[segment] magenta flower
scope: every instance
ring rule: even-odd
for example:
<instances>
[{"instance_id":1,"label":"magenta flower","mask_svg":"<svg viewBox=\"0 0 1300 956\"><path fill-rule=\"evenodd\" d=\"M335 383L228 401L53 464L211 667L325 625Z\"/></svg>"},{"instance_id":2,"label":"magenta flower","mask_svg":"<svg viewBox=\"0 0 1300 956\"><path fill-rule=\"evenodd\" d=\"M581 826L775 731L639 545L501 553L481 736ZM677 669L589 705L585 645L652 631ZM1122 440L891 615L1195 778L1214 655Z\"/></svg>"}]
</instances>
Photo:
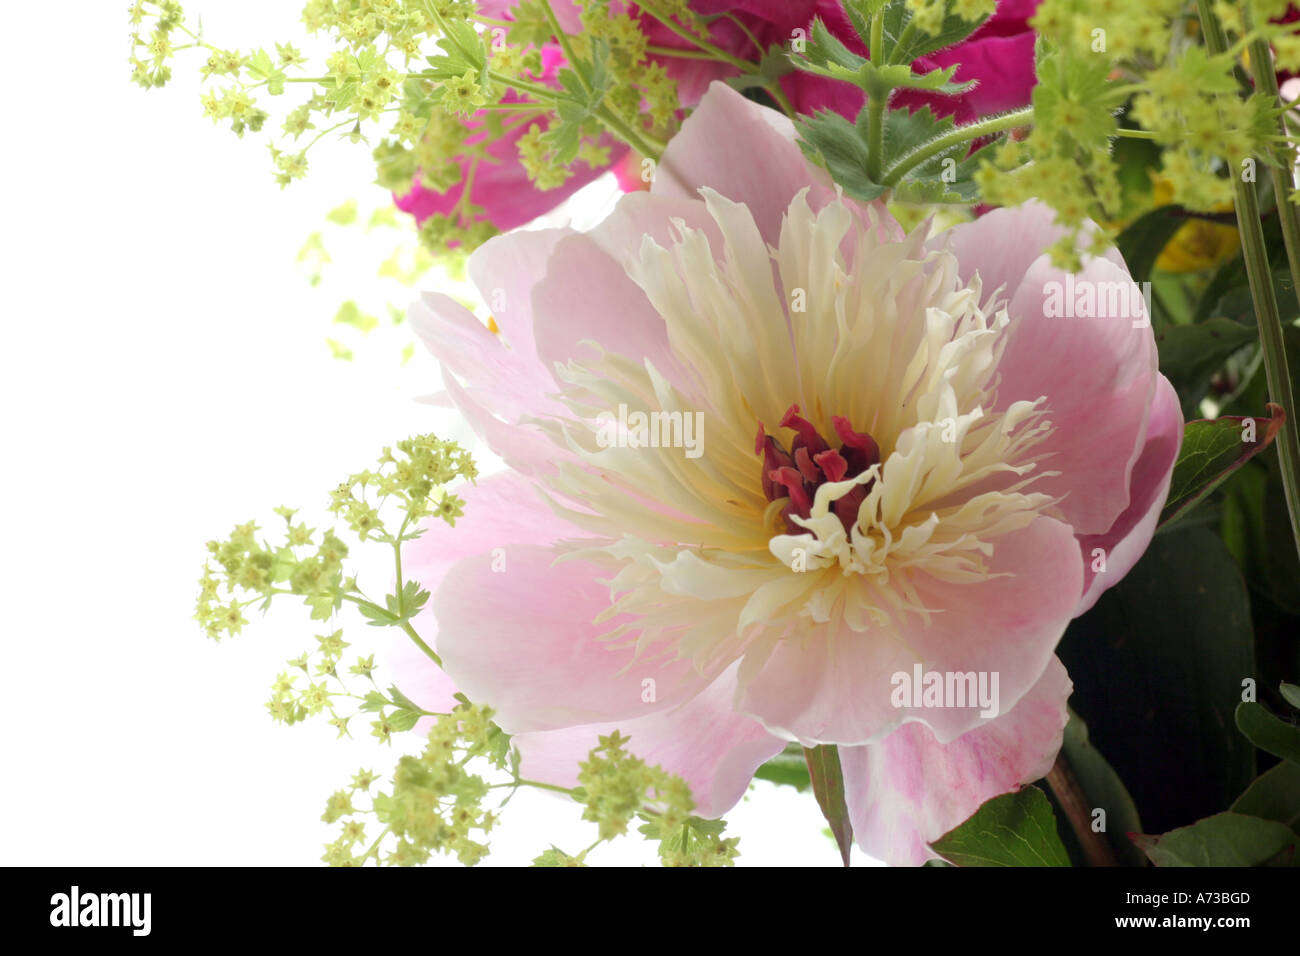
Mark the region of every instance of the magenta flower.
<instances>
[{"instance_id":1,"label":"magenta flower","mask_svg":"<svg viewBox=\"0 0 1300 956\"><path fill-rule=\"evenodd\" d=\"M848 200L799 150L791 122L716 83L668 147L650 192L625 195L609 218L588 234L558 229L498 236L475 253L468 268L502 330L496 335L449 297L430 293L412 308L412 321L443 366L449 398L511 470L463 489L467 513L454 530L431 526L406 559L435 595L426 617L449 676L430 676L426 698L458 688L493 708L522 751L524 776L568 785L599 734L621 729L634 752L686 778L703 815L720 815L741 797L756 768L790 741L839 745L854 833L865 851L895 864L922 863L932 842L990 798L1045 775L1060 745L1071 684L1053 651L1067 624L1128 571L1145 548L1166 495L1183 423L1174 391L1157 370L1155 340L1129 294L1112 294L1098 316L1059 317L1061 288L1127 292L1133 284L1118 253L1091 259L1068 281L1042 252L1061 235L1044 206L1003 209L939 235L905 234L880 206ZM897 676L917 673L985 674L998 683L993 707L943 707L897 692Z\"/></svg>"},{"instance_id":2,"label":"magenta flower","mask_svg":"<svg viewBox=\"0 0 1300 956\"><path fill-rule=\"evenodd\" d=\"M471 135L466 142L473 144L481 142L491 159L479 162L472 178L470 201L482 207L487 220L500 230L505 231L527 223L552 210L575 192L601 175L608 167L591 167L581 162L575 165L574 174L558 187L546 190L538 189L529 179L519 159L517 144L532 124L522 123L499 138L489 139L486 132ZM462 181L445 192L437 192L422 185L417 176L410 193L393 197L397 207L415 216L418 225L434 214L450 214L460 204L469 169L462 169ZM565 61L557 46L548 46L542 49L543 74L535 79L553 85ZM612 165L616 166L628 153L627 147L610 139ZM472 118L466 124L475 129L481 128L482 122ZM511 103L520 97L510 91L503 99Z\"/></svg>"},{"instance_id":3,"label":"magenta flower","mask_svg":"<svg viewBox=\"0 0 1300 956\"><path fill-rule=\"evenodd\" d=\"M1035 82L1034 53L1035 35L1028 23L1040 0L998 0L996 13L966 40L916 60L913 72L921 73L958 64L956 82L976 81L972 91L953 97L914 91L900 91L890 101L891 107L915 110L928 105L937 116L952 116L959 126L983 116L1028 105ZM783 78L782 83L796 110L804 114L827 108L853 120L864 105L864 92L849 84L806 73L795 73ZM844 13L838 0L820 0L817 12L834 36L862 57L868 52Z\"/></svg>"}]
</instances>

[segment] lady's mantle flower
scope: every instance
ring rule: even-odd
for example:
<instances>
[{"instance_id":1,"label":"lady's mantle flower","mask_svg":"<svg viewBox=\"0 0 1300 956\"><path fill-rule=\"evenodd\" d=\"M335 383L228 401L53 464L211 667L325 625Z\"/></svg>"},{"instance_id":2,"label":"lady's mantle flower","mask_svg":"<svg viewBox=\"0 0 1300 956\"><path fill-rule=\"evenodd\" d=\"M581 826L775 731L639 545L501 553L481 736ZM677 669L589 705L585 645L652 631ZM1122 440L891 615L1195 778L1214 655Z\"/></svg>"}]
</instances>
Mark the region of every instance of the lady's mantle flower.
<instances>
[{"instance_id":1,"label":"lady's mantle flower","mask_svg":"<svg viewBox=\"0 0 1300 956\"><path fill-rule=\"evenodd\" d=\"M411 317L444 368L449 397L512 470L463 489L467 514L450 533L432 527L408 557L434 596L438 649L456 686L494 708L523 751L523 775L569 784L598 735L620 728L637 754L687 779L703 814L718 815L739 799L757 766L789 742L839 744L853 826L864 850L893 863L921 863L931 842L990 798L1046 774L1060 745L1070 681L1052 653L1068 622L1132 567L1151 537L1181 438L1181 415L1119 255L1091 259L1068 280L1042 252L1061 235L1043 206L1002 209L928 241L922 229L906 236L881 207L849 201L800 153L790 122L716 83L669 146L650 192L629 194L595 231L527 231L491 240L470 259L470 273L494 310L499 336L446 296L426 294ZM997 674L997 715L898 698L895 675L923 672Z\"/></svg>"}]
</instances>

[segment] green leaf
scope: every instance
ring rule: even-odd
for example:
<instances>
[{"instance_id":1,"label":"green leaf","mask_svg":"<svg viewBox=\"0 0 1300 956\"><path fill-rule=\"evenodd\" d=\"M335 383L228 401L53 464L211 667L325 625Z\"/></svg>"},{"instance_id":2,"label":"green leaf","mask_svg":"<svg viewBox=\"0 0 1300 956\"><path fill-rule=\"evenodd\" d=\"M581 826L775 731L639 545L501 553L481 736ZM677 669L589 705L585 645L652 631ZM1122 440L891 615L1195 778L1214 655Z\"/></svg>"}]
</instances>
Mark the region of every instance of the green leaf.
<instances>
[{"instance_id":1,"label":"green leaf","mask_svg":"<svg viewBox=\"0 0 1300 956\"><path fill-rule=\"evenodd\" d=\"M1300 766L1288 761L1282 761L1255 779L1229 809L1233 812L1275 821L1295 829L1300 823Z\"/></svg>"},{"instance_id":2,"label":"green leaf","mask_svg":"<svg viewBox=\"0 0 1300 956\"><path fill-rule=\"evenodd\" d=\"M410 731L424 714L418 710L411 710L400 708L389 713L386 718L393 731L401 732Z\"/></svg>"},{"instance_id":3,"label":"green leaf","mask_svg":"<svg viewBox=\"0 0 1300 956\"><path fill-rule=\"evenodd\" d=\"M792 786L801 792L811 785L809 769L801 748L796 744L790 744L782 752L761 765L755 773L755 778L767 780L776 784Z\"/></svg>"},{"instance_id":4,"label":"green leaf","mask_svg":"<svg viewBox=\"0 0 1300 956\"><path fill-rule=\"evenodd\" d=\"M1028 787L1017 792L996 797L984 803L972 817L931 844L931 848L943 858L958 866L1027 866L1070 867L1069 858L1057 832L1050 804L1042 791L1034 787Z\"/></svg>"},{"instance_id":5,"label":"green leaf","mask_svg":"<svg viewBox=\"0 0 1300 956\"><path fill-rule=\"evenodd\" d=\"M576 857L572 856L553 846L532 861L532 867L582 867L587 865Z\"/></svg>"},{"instance_id":6,"label":"green leaf","mask_svg":"<svg viewBox=\"0 0 1300 956\"><path fill-rule=\"evenodd\" d=\"M379 712L385 707L389 705L390 701L379 692L375 690L371 690L366 695L360 709L364 712Z\"/></svg>"},{"instance_id":7,"label":"green leaf","mask_svg":"<svg viewBox=\"0 0 1300 956\"><path fill-rule=\"evenodd\" d=\"M1249 867L1262 865L1284 852L1294 853L1298 838L1290 828L1277 822L1232 812L1224 812L1200 820L1193 824L1159 836L1137 835L1133 838L1157 867Z\"/></svg>"},{"instance_id":8,"label":"green leaf","mask_svg":"<svg viewBox=\"0 0 1300 956\"><path fill-rule=\"evenodd\" d=\"M1101 753L1090 742L1087 725L1071 708L1061 751L1069 764L1091 808L1105 810L1106 838L1124 865L1139 866L1143 863L1142 855L1126 836L1130 833L1140 833L1142 829L1138 810L1122 781Z\"/></svg>"},{"instance_id":9,"label":"green leaf","mask_svg":"<svg viewBox=\"0 0 1300 956\"><path fill-rule=\"evenodd\" d=\"M1251 701L1239 703L1236 712L1236 724L1239 730L1258 748L1300 766L1300 728L1270 713L1261 703Z\"/></svg>"},{"instance_id":10,"label":"green leaf","mask_svg":"<svg viewBox=\"0 0 1300 956\"><path fill-rule=\"evenodd\" d=\"M1234 416L1188 422L1185 427L1182 446L1174 468L1167 500L1158 525L1164 526L1179 518L1219 485L1234 471L1269 445L1285 420L1280 406L1270 404L1269 409L1274 417L1250 419ZM1254 422L1253 433L1245 424L1249 420ZM1243 441L1243 436L1253 437L1254 441Z\"/></svg>"},{"instance_id":11,"label":"green leaf","mask_svg":"<svg viewBox=\"0 0 1300 956\"><path fill-rule=\"evenodd\" d=\"M878 198L886 188L871 179L867 171L868 148L865 135L859 135L858 129L842 116L829 110L824 110L816 114L799 118L800 145L811 158L822 157L831 176L850 196L867 201Z\"/></svg>"},{"instance_id":12,"label":"green leaf","mask_svg":"<svg viewBox=\"0 0 1300 956\"><path fill-rule=\"evenodd\" d=\"M1115 243L1128 266L1128 271L1137 283L1149 280L1152 269L1156 267L1156 261L1179 229L1188 224L1186 217L1177 215L1178 206L1162 206L1131 222L1115 238Z\"/></svg>"},{"instance_id":13,"label":"green leaf","mask_svg":"<svg viewBox=\"0 0 1300 956\"><path fill-rule=\"evenodd\" d=\"M1279 689L1281 694L1286 701L1293 707L1300 710L1300 686L1293 684L1282 682Z\"/></svg>"},{"instance_id":14,"label":"green leaf","mask_svg":"<svg viewBox=\"0 0 1300 956\"><path fill-rule=\"evenodd\" d=\"M1197 410L1208 389L1212 377L1236 351L1258 340L1254 329L1225 318L1214 318L1202 323L1167 327L1156 336L1159 353L1159 367L1178 393L1185 420L1197 417Z\"/></svg>"},{"instance_id":15,"label":"green leaf","mask_svg":"<svg viewBox=\"0 0 1300 956\"><path fill-rule=\"evenodd\" d=\"M1233 710L1241 697L1242 679L1256 673L1252 620L1246 588L1235 562L1218 535L1207 527L1185 524L1155 536L1145 554L1120 582L1101 595L1093 609L1071 622L1057 650L1075 686L1070 705L1087 722L1090 738L1126 785L1148 831L1158 833L1222 810L1255 778L1254 750L1242 736L1232 732Z\"/></svg>"},{"instance_id":16,"label":"green leaf","mask_svg":"<svg viewBox=\"0 0 1300 956\"><path fill-rule=\"evenodd\" d=\"M849 865L853 836L846 803L843 777L837 747L830 745L820 745L813 748L803 748L815 797L837 843L845 866Z\"/></svg>"},{"instance_id":17,"label":"green leaf","mask_svg":"<svg viewBox=\"0 0 1300 956\"><path fill-rule=\"evenodd\" d=\"M986 21L986 16L974 21L966 21L953 14L946 16L936 34L930 35L915 30L906 44L900 43L906 27L912 17L904 2L892 2L884 10L883 34L884 48L882 55L888 62L909 64L918 58L949 47L967 38Z\"/></svg>"},{"instance_id":18,"label":"green leaf","mask_svg":"<svg viewBox=\"0 0 1300 956\"><path fill-rule=\"evenodd\" d=\"M422 711L423 709L413 702L394 685L389 687L388 692L389 696L393 703L404 709L416 711Z\"/></svg>"}]
</instances>

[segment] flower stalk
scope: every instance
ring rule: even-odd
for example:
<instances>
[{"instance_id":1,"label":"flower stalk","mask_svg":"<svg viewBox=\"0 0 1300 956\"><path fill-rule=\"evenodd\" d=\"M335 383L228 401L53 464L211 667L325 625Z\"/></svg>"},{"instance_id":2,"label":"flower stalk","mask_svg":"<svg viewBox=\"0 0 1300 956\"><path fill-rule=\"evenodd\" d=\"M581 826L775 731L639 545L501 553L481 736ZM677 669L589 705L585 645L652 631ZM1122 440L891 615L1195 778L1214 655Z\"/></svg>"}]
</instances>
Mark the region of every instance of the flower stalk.
<instances>
[{"instance_id":1,"label":"flower stalk","mask_svg":"<svg viewBox=\"0 0 1300 956\"><path fill-rule=\"evenodd\" d=\"M1273 285L1254 185L1235 173L1232 178L1236 210L1249 286L1256 316L1270 397L1285 409L1286 417L1277 440L1280 472L1296 547L1300 552L1300 433L1291 375L1287 360L1282 321ZM1288 184L1283 177L1277 201L1293 279L1300 275L1300 228L1295 209L1286 198ZM1261 39L1252 46L1251 66L1258 88L1277 97L1277 86L1267 45ZM1226 50L1226 38L1208 0L1198 0L1198 11L1207 47L1213 55ZM1274 187L1286 171L1274 171Z\"/></svg>"}]
</instances>

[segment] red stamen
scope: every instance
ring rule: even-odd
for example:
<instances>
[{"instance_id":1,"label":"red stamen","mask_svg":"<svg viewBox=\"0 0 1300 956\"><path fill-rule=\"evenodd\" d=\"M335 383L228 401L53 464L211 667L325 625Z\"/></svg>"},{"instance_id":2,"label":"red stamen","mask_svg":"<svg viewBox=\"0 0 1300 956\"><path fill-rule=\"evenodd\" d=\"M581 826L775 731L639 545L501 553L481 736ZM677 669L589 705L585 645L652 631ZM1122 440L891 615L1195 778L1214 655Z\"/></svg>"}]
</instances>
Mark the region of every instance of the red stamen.
<instances>
[{"instance_id":1,"label":"red stamen","mask_svg":"<svg viewBox=\"0 0 1300 956\"><path fill-rule=\"evenodd\" d=\"M801 445L810 449L810 454L814 455L830 447L810 422L799 415L800 409L798 404L793 404L786 412L779 423L781 427L795 430L798 436L792 444L792 450Z\"/></svg>"},{"instance_id":2,"label":"red stamen","mask_svg":"<svg viewBox=\"0 0 1300 956\"><path fill-rule=\"evenodd\" d=\"M838 482L844 479L848 470L848 464L839 452L832 448L815 456L814 460L825 475L828 481Z\"/></svg>"}]
</instances>

